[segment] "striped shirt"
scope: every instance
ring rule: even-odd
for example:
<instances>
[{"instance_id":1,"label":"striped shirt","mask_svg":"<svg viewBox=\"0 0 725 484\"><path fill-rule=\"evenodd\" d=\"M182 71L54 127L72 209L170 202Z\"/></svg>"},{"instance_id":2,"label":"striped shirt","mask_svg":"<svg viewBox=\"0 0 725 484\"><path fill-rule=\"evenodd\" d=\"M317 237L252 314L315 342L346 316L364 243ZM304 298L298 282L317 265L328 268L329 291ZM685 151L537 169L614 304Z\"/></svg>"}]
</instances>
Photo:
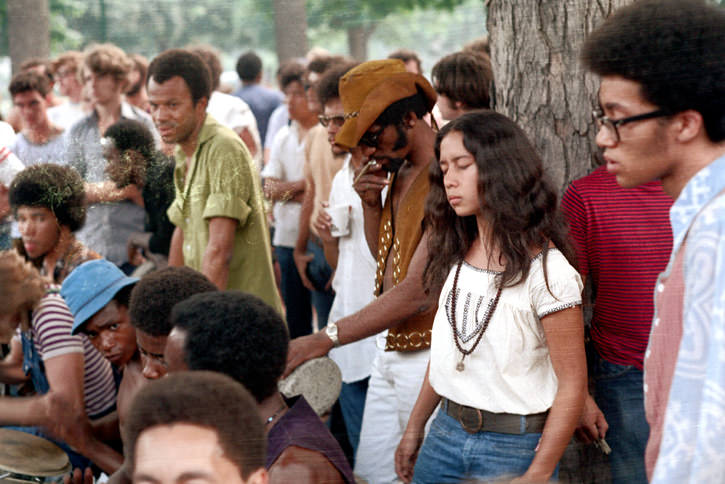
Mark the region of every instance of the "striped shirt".
<instances>
[{"instance_id":1,"label":"striped shirt","mask_svg":"<svg viewBox=\"0 0 725 484\"><path fill-rule=\"evenodd\" d=\"M84 353L84 396L86 412L89 417L106 413L115 405L116 391L112 370L110 364L84 335L72 336L71 332L73 317L63 298L56 292L49 291L41 300L38 306L33 312L30 332L33 343L43 361L62 355L74 353Z\"/></svg>"},{"instance_id":2,"label":"striped shirt","mask_svg":"<svg viewBox=\"0 0 725 484\"><path fill-rule=\"evenodd\" d=\"M622 365L633 365L641 370L650 331L653 313L653 297L656 278L665 267L672 247L672 234L668 216L673 200L663 192L660 182L650 182L632 189L621 188L616 182L615 177L607 173L605 167L600 167L589 175L573 182L563 196L562 207L570 226L570 235L577 252L580 273L590 279L593 284L595 299L591 329L591 337L598 354L607 361Z\"/></svg>"}]
</instances>

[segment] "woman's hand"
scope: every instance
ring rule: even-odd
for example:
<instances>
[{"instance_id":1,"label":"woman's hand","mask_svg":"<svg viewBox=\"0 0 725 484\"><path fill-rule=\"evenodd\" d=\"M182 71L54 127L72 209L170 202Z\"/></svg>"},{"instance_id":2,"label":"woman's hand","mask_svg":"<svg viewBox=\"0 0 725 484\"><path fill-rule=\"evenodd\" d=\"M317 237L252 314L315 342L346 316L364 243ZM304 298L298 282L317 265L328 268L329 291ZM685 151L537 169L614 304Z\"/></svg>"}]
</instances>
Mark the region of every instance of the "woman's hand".
<instances>
[{"instance_id":1,"label":"woman's hand","mask_svg":"<svg viewBox=\"0 0 725 484\"><path fill-rule=\"evenodd\" d=\"M424 428L413 428L409 425L406 429L396 450L395 455L395 469L397 474L402 481L409 484L413 478L414 468L424 436Z\"/></svg>"}]
</instances>

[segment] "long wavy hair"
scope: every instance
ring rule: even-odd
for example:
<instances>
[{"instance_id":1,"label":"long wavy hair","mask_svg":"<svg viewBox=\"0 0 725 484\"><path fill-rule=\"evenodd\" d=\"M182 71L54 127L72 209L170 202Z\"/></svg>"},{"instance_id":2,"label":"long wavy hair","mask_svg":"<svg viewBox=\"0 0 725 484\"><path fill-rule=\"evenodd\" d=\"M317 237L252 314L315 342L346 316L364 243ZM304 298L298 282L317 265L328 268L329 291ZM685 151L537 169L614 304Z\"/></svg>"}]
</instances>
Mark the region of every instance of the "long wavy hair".
<instances>
[{"instance_id":1,"label":"long wavy hair","mask_svg":"<svg viewBox=\"0 0 725 484\"><path fill-rule=\"evenodd\" d=\"M440 160L441 141L450 133L458 132L462 134L464 147L474 157L478 170L478 190L481 207L490 229L482 242L500 250L501 258L499 262L506 268L496 281L501 287L514 286L527 278L534 252L542 250L545 268L547 254L550 243L561 251L570 263L576 267L574 253L567 238L567 226L558 208L558 195L545 176L542 161L522 130L510 119L493 111L483 110L470 112L448 123L437 134L435 145L436 160ZM459 217L448 202L439 162L433 162L430 168L430 189L426 202L424 224L429 233L429 258L423 276L427 290L440 289L452 266L464 258L479 234L475 215Z\"/></svg>"}]
</instances>

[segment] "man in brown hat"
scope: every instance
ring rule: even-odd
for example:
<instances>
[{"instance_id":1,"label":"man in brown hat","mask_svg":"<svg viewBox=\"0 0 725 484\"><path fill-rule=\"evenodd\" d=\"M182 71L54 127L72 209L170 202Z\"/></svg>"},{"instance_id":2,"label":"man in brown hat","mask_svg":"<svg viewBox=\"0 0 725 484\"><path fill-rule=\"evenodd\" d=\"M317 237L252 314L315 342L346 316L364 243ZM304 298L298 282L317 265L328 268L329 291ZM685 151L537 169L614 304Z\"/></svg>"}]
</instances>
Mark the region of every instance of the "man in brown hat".
<instances>
[{"instance_id":1,"label":"man in brown hat","mask_svg":"<svg viewBox=\"0 0 725 484\"><path fill-rule=\"evenodd\" d=\"M407 72L401 60L367 61L350 71L340 79L340 96L344 110L345 122L336 136L336 143L350 148L360 146L368 162L356 176L354 187L362 200L367 243L377 262L375 289L376 299L360 311L327 326L325 331L291 341L287 373L307 359L325 354L332 348L387 330L387 336L380 336L379 351L372 368L354 473L372 483L396 481L393 457L424 377L429 354L431 328L436 308L436 296L424 292L421 278L427 255L427 236L422 229L424 203L428 190L428 166L434 158L435 133L421 118L435 106L436 93L422 75ZM381 194L386 187L385 203Z\"/></svg>"}]
</instances>

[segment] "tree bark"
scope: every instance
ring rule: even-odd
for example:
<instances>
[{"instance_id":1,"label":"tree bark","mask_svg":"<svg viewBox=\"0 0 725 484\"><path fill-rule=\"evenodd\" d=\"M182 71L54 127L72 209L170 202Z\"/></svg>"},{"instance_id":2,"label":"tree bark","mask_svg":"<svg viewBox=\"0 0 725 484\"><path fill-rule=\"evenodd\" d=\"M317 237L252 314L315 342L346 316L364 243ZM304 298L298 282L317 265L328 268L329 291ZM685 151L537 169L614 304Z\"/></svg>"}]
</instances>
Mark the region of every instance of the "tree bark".
<instances>
[{"instance_id":1,"label":"tree bark","mask_svg":"<svg viewBox=\"0 0 725 484\"><path fill-rule=\"evenodd\" d=\"M584 69L579 60L579 51L588 33L616 8L633 0L488 0L487 22L495 84L494 109L512 118L527 132L543 159L548 173L558 188L563 191L571 181L587 174L595 165L593 155L596 151L591 112L596 103L598 81Z\"/></svg>"},{"instance_id":2,"label":"tree bark","mask_svg":"<svg viewBox=\"0 0 725 484\"><path fill-rule=\"evenodd\" d=\"M280 63L291 58L304 57L307 52L307 20L306 15L305 0L274 0L276 50Z\"/></svg>"},{"instance_id":3,"label":"tree bark","mask_svg":"<svg viewBox=\"0 0 725 484\"><path fill-rule=\"evenodd\" d=\"M17 74L21 63L33 57L46 58L50 57L49 9L48 0L7 0L7 16L9 49L12 65L12 72Z\"/></svg>"},{"instance_id":4,"label":"tree bark","mask_svg":"<svg viewBox=\"0 0 725 484\"><path fill-rule=\"evenodd\" d=\"M588 33L617 8L634 0L486 0L488 4L487 24L495 83L495 93L492 100L493 108L515 120L527 133L542 157L548 174L561 192L574 180L588 174L596 164L594 155L597 151L591 112L597 101L598 81L593 75L587 73L579 60L579 51ZM595 447L572 442L560 462L559 480L566 483L609 483L611 479L607 458Z\"/></svg>"},{"instance_id":5,"label":"tree bark","mask_svg":"<svg viewBox=\"0 0 725 484\"><path fill-rule=\"evenodd\" d=\"M368 41L374 30L374 26L355 25L347 28L347 36L349 53L352 58L358 61L363 62L367 60L368 56Z\"/></svg>"}]
</instances>

